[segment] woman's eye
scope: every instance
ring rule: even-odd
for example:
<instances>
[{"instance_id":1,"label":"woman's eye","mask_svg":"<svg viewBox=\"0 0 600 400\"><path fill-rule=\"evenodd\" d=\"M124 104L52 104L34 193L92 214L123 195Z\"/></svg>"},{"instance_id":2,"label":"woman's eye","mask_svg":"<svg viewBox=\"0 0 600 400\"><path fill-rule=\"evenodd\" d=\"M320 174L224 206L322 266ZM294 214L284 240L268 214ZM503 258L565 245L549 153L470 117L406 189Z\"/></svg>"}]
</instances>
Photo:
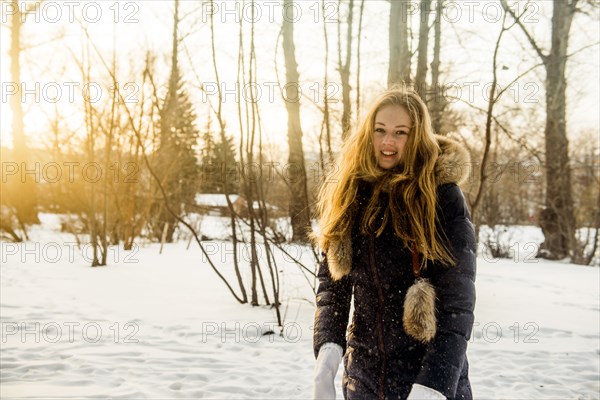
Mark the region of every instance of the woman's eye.
<instances>
[{"instance_id":1,"label":"woman's eye","mask_svg":"<svg viewBox=\"0 0 600 400\"><path fill-rule=\"evenodd\" d=\"M403 131L399 131L395 132L396 136L407 135L407 132Z\"/></svg>"},{"instance_id":2,"label":"woman's eye","mask_svg":"<svg viewBox=\"0 0 600 400\"><path fill-rule=\"evenodd\" d=\"M384 131L384 129L382 128L377 128L376 127L375 132L379 133L383 133Z\"/></svg>"}]
</instances>

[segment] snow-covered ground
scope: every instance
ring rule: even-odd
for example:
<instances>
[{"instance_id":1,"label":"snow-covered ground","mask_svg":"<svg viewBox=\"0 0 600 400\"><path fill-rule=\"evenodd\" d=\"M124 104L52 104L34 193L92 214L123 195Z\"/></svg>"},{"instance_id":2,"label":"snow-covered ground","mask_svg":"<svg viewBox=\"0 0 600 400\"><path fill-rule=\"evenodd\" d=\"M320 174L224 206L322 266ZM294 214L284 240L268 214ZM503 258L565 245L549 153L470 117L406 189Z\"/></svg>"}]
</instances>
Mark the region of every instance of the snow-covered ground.
<instances>
[{"instance_id":1,"label":"snow-covered ground","mask_svg":"<svg viewBox=\"0 0 600 400\"><path fill-rule=\"evenodd\" d=\"M195 242L187 249L187 241L165 245L161 255L157 244L147 244L128 252L115 248L109 253L109 267L89 268L89 246L75 247L73 235L60 234L57 216L43 215L43 226L32 229L30 243L1 243L0 294L1 343L0 364L0 398L171 398L310 399L314 361L312 349L312 321L314 309L313 292L300 270L277 251L281 276L284 335L280 337L274 308L240 305L205 260ZM541 239L539 231L530 227L512 228L513 259L494 259L484 250L478 260L476 323L468 351L471 381L476 399L599 399L600 387L600 269L557 262L540 261L528 256ZM234 284L232 243L216 240L206 243L213 260L228 279ZM313 267L312 256L306 248L290 247L289 252ZM202 230L214 229L211 237L219 237L218 227L224 220L202 220ZM241 260L248 259L247 248L242 247ZM339 389L342 373L337 375Z\"/></svg>"}]
</instances>

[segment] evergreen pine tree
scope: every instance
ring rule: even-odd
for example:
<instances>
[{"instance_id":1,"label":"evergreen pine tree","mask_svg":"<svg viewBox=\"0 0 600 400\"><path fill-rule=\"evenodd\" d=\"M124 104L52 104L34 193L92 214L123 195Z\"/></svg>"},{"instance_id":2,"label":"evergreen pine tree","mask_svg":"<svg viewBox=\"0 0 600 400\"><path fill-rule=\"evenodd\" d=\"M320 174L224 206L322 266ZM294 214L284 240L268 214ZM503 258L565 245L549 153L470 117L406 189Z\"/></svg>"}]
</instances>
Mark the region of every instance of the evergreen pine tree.
<instances>
[{"instance_id":1,"label":"evergreen pine tree","mask_svg":"<svg viewBox=\"0 0 600 400\"><path fill-rule=\"evenodd\" d=\"M165 240L172 243L177 220L167 209L167 205L179 217L186 213L186 207L195 203L199 171L199 167L195 147L198 141L199 133L195 125L196 117L193 106L185 89L178 64L178 46L179 0L174 1L175 6L173 20L172 49L172 62L168 90L160 111L160 140L156 155L154 168L160 178L162 186L167 195L166 199L161 198L155 202L150 224L153 236L161 240L165 224L169 223Z\"/></svg>"},{"instance_id":2,"label":"evergreen pine tree","mask_svg":"<svg viewBox=\"0 0 600 400\"><path fill-rule=\"evenodd\" d=\"M213 136L214 134L211 128L211 119L209 115L205 130L202 135L202 148L200 152L201 172L201 176L200 191L203 193L219 193L217 181L220 175L219 166L217 162L215 153L217 144L216 144Z\"/></svg>"},{"instance_id":3,"label":"evergreen pine tree","mask_svg":"<svg viewBox=\"0 0 600 400\"><path fill-rule=\"evenodd\" d=\"M236 156L234 138L225 134L225 144L220 140L216 143L215 150L215 162L219 170L218 178L216 184L218 193L225 193L225 189L227 186L227 193L232 194L238 193L239 189L240 178L239 174L241 173L236 163Z\"/></svg>"},{"instance_id":4,"label":"evergreen pine tree","mask_svg":"<svg viewBox=\"0 0 600 400\"><path fill-rule=\"evenodd\" d=\"M200 152L201 162L201 178L200 191L203 193L224 194L226 183L228 189L227 193L232 194L237 194L239 185L239 172L237 167L235 158L236 154L234 141L232 137L225 134L225 146L220 138L215 142L214 134L211 128L212 122L209 115L206 127L202 135L202 148Z\"/></svg>"},{"instance_id":5,"label":"evergreen pine tree","mask_svg":"<svg viewBox=\"0 0 600 400\"><path fill-rule=\"evenodd\" d=\"M178 69L174 68L169 85L169 90L163 104L160 115L160 143L157 152L155 167L167 195L168 206L178 215L182 216L186 211L186 206L194 203L198 185L199 167L195 147L198 141L199 133L195 125L196 116L191 102L184 88ZM165 223L169 223L167 231L166 241L172 243L176 220L166 209L163 201L159 200L155 208L152 230L155 237L160 240Z\"/></svg>"}]
</instances>

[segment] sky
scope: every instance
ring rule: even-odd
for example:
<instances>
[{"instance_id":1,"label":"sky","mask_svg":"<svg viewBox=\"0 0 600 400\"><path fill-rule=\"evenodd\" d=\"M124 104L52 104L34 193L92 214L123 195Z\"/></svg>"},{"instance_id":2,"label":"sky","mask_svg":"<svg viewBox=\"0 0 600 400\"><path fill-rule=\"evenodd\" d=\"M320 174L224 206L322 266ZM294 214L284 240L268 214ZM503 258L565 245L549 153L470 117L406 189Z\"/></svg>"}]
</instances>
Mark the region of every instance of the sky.
<instances>
[{"instance_id":1,"label":"sky","mask_svg":"<svg viewBox=\"0 0 600 400\"><path fill-rule=\"evenodd\" d=\"M26 131L31 142L43 146L51 119L58 113L63 121L62 130L82 131L82 92L101 102L108 97L107 74L97 56L92 63L92 82L83 82L78 65L86 42L82 27L86 28L93 43L108 62L116 55L121 93L135 102L146 51L151 51L156 57L155 70L164 91L170 66L173 1L45 1L38 13L29 15L23 27L22 36L26 48L22 57L22 83L15 86L9 72L9 23L12 11L10 3L2 2L0 38L2 89L0 120L2 146L11 144L11 114L8 100L16 87L25 92ZM197 111L199 128L204 127L209 113L208 101L216 102L216 82L211 57L209 15L214 17L218 71L225 98L223 107L229 133L239 132L237 106L250 106L249 91L236 84L239 34L239 22L242 21L247 71L250 28L253 19L255 23L258 104L265 138L277 146L284 146L287 138L287 112L276 82L284 80L285 70L279 33L283 17L295 21L295 41L300 81L298 86L305 97L300 101L304 144L308 150L314 150L320 127L324 93L325 54L324 25L328 33L330 95L335 113L341 109L341 93L337 71L336 20L346 21L346 10L337 11L337 1L307 1L296 2L292 9L284 9L280 1L264 1L252 3L215 1L213 9L207 1L182 1L180 15L184 16L180 26L180 36L184 36L179 56L187 88ZM493 46L502 25L502 11L497 1L462 1L448 3L443 19L442 60L445 82L451 82L450 94L483 108L490 80ZM573 23L570 51L590 46L579 52L568 65L568 126L571 136L582 130L598 131L598 117L599 99L598 50L599 34L597 9L592 17L577 17ZM387 84L389 5L386 1L366 1L361 40L361 109ZM500 86L506 86L513 78L540 61L518 29L514 28L505 35L499 58L502 66L499 72ZM511 87L503 105L536 110L544 118L543 68L539 67ZM538 2L526 12L525 24L543 48L548 48L550 2ZM406 2L416 33L419 15L416 11L417 2ZM353 58L351 84L356 88L356 58ZM517 11L523 11L521 2L514 6ZM207 89L208 95L198 89L202 84ZM455 106L467 110L459 101ZM358 21L356 6L355 27Z\"/></svg>"}]
</instances>

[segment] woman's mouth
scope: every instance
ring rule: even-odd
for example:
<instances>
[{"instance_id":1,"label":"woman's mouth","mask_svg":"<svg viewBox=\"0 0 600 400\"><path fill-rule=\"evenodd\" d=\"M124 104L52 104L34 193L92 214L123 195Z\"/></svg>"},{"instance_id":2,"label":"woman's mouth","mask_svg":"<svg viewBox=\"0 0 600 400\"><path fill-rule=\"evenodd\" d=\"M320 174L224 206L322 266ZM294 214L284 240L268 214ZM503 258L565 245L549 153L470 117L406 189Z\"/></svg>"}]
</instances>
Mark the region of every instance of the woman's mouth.
<instances>
[{"instance_id":1,"label":"woman's mouth","mask_svg":"<svg viewBox=\"0 0 600 400\"><path fill-rule=\"evenodd\" d=\"M387 157L392 157L396 155L397 153L398 152L390 151L383 151L379 152L384 156Z\"/></svg>"}]
</instances>

